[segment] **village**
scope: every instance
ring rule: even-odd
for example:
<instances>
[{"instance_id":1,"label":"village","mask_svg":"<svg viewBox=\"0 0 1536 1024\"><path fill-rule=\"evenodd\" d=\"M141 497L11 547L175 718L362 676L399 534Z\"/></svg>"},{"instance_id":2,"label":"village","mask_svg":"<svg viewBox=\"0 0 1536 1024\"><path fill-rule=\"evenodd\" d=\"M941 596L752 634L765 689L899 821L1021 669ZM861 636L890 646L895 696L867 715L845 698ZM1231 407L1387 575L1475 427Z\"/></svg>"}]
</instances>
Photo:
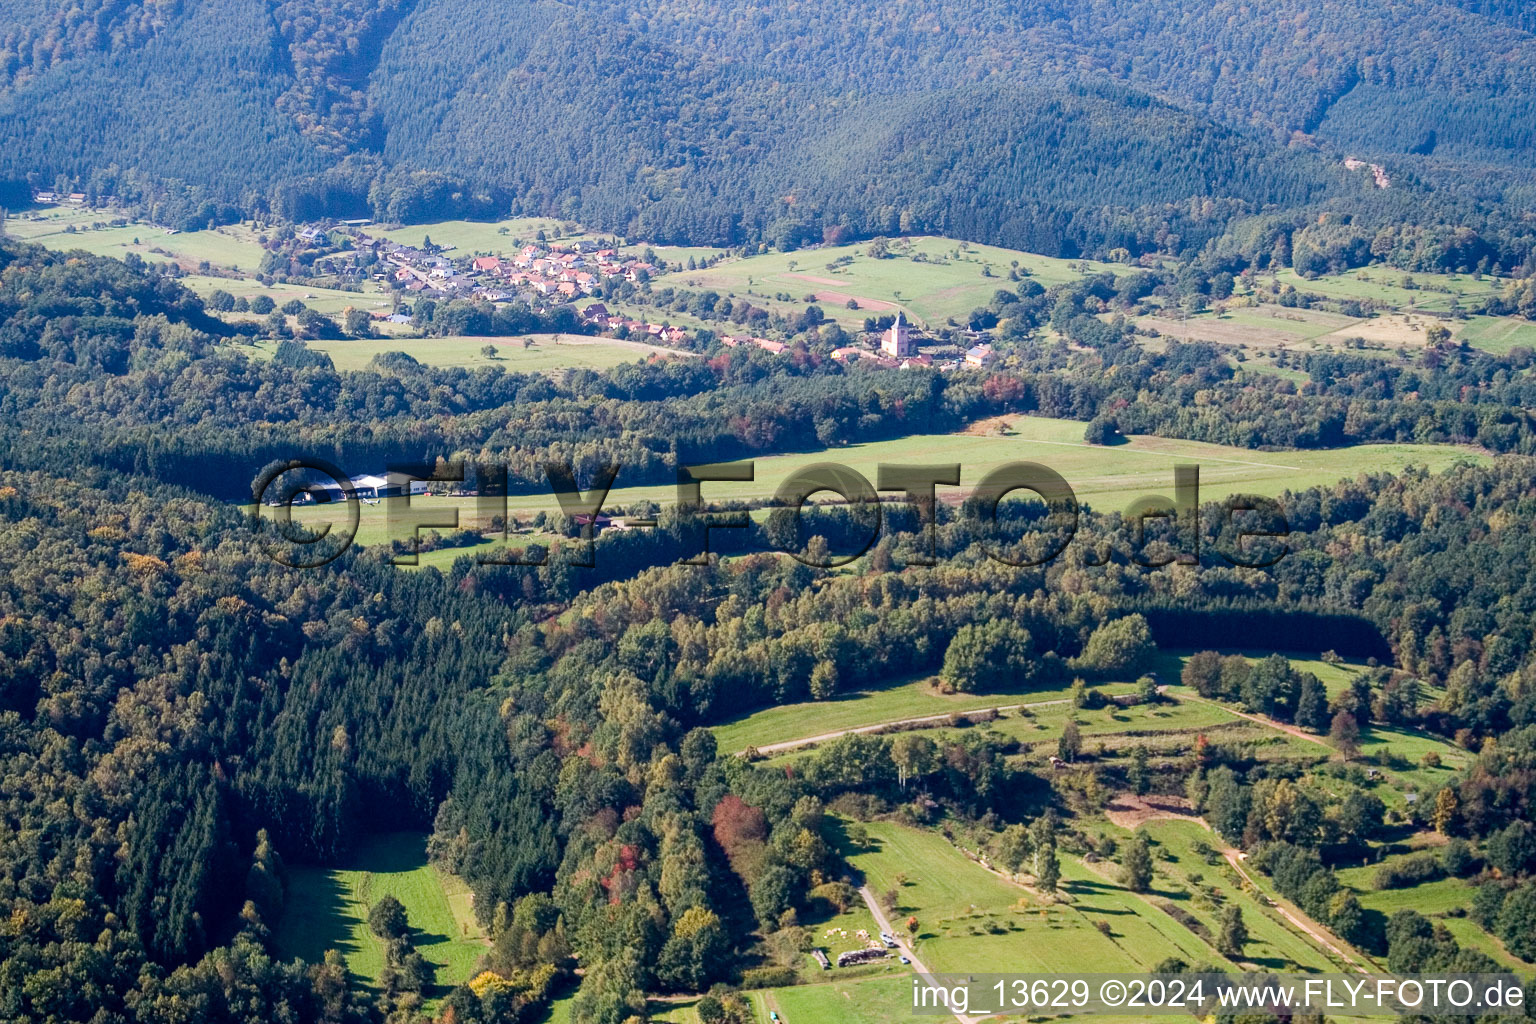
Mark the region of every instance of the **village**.
<instances>
[{"instance_id":1,"label":"village","mask_svg":"<svg viewBox=\"0 0 1536 1024\"><path fill-rule=\"evenodd\" d=\"M367 310L375 335L405 335L420 326L417 307L422 301L513 304L544 313L569 307L588 333L703 353L718 345L728 349L752 349L789 359L805 338L751 309L754 316L721 323L722 330L695 316L690 324L678 324L663 301L654 301L653 283L664 298L677 278L694 270L680 261L669 262L644 244L578 234L567 224L565 237L550 224L552 238L539 229L536 239L507 238L508 252L464 251L456 243L434 244L427 228L416 245L365 220L330 220L297 225L251 225L249 240L260 246L259 267L247 265L264 284L301 282L353 292L370 288L393 296L394 302ZM842 364L894 370L929 369L944 372L989 365L996 359L989 332L947 325L932 335L897 307L894 314L866 320L863 331L848 331L826 348L810 347ZM120 215L91 228L131 229L132 224L114 197L88 198L84 193L34 191L37 207L73 208ZM229 276L231 268L206 262L194 266L182 260L184 272ZM182 233L163 227L166 237Z\"/></svg>"},{"instance_id":2,"label":"village","mask_svg":"<svg viewBox=\"0 0 1536 1024\"><path fill-rule=\"evenodd\" d=\"M625 317L600 300L620 280L641 288L668 268L623 249L618 242L571 239L524 244L512 255L453 256L453 247L414 246L372 236L350 225L345 229L350 246L329 251L314 260L313 268L356 280L366 276L410 299L452 300L461 299L494 303L516 302L541 311L560 305L574 305L582 322L599 332L619 338L647 340L671 346L696 345L698 336L677 325ZM947 372L964 366L985 367L994 360L994 351L985 334L973 331L968 349L938 344L898 312L894 322L882 331L867 333L865 345L844 345L831 350L832 359L891 369L929 368ZM774 355L786 355L791 343L759 335L724 333L713 338L726 348L752 347ZM310 226L295 233L297 244L325 246L331 235L322 227ZM376 318L399 324L412 322L408 307L374 314ZM920 347L938 347L938 353L920 351Z\"/></svg>"}]
</instances>

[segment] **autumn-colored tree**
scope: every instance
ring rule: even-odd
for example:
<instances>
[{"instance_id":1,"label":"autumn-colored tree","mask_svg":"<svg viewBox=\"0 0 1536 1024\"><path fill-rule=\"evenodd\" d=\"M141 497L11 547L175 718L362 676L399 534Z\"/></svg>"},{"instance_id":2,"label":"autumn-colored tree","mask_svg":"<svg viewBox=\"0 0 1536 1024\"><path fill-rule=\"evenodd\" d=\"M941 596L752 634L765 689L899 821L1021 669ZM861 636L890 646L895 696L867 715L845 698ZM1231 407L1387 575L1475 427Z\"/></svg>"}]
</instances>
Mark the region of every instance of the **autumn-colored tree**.
<instances>
[{"instance_id":1,"label":"autumn-colored tree","mask_svg":"<svg viewBox=\"0 0 1536 1024\"><path fill-rule=\"evenodd\" d=\"M1449 835L1455 826L1459 807L1459 802L1454 788L1447 786L1438 792L1435 799L1432 815L1433 826L1437 832L1443 835Z\"/></svg>"},{"instance_id":2,"label":"autumn-colored tree","mask_svg":"<svg viewBox=\"0 0 1536 1024\"><path fill-rule=\"evenodd\" d=\"M727 794L716 806L711 818L714 836L726 855L733 869L747 881L751 881L768 833L766 820L761 810L746 803L734 794Z\"/></svg>"},{"instance_id":3,"label":"autumn-colored tree","mask_svg":"<svg viewBox=\"0 0 1536 1024\"><path fill-rule=\"evenodd\" d=\"M1347 711L1340 711L1333 718L1330 730L1330 740L1345 758L1355 757L1359 752L1360 730L1355 716Z\"/></svg>"}]
</instances>

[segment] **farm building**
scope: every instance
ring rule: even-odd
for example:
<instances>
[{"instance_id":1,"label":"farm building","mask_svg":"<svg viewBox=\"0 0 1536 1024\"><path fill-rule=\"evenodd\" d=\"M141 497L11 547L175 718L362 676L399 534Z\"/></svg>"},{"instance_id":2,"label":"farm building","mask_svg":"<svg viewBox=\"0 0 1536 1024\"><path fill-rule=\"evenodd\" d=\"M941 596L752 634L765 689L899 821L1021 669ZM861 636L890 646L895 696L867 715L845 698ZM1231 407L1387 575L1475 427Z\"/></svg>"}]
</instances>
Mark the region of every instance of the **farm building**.
<instances>
[{"instance_id":1,"label":"farm building","mask_svg":"<svg viewBox=\"0 0 1536 1024\"><path fill-rule=\"evenodd\" d=\"M994 352L991 344L979 344L966 351L965 362L974 366L986 366L994 359Z\"/></svg>"}]
</instances>

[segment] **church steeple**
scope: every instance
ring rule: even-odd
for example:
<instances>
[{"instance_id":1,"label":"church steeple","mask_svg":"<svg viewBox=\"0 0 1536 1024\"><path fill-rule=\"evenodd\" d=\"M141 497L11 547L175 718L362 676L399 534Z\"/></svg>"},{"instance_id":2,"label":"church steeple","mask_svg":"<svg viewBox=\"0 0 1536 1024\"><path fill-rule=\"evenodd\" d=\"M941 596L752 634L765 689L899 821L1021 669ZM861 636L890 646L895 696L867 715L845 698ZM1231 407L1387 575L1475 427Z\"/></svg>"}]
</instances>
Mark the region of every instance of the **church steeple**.
<instances>
[{"instance_id":1,"label":"church steeple","mask_svg":"<svg viewBox=\"0 0 1536 1024\"><path fill-rule=\"evenodd\" d=\"M881 349L886 355L896 358L904 358L916 354L916 345L910 334L909 326L904 322L903 311L899 308L893 324L881 339Z\"/></svg>"}]
</instances>

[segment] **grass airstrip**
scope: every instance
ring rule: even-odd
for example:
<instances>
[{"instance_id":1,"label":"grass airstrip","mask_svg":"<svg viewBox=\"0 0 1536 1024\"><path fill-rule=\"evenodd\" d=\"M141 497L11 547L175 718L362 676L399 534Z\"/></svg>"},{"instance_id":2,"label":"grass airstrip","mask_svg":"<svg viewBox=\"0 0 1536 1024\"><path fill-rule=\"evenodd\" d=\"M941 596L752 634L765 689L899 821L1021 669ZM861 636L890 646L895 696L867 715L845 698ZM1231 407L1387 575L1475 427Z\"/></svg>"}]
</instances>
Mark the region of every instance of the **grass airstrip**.
<instances>
[{"instance_id":1,"label":"grass airstrip","mask_svg":"<svg viewBox=\"0 0 1536 1024\"><path fill-rule=\"evenodd\" d=\"M963 467L960 488L939 488L940 497L959 498L989 471L1005 463L1022 460L1043 463L1062 475L1076 492L1079 501L1105 511L1122 511L1139 495L1170 493L1174 465L1199 464L1202 502L1242 493L1276 497L1285 491L1329 484L1364 473L1398 472L1411 465L1439 472L1459 462L1485 462L1490 456L1450 445L1381 444L1332 449L1268 452L1148 436L1133 436L1118 446L1094 446L1083 442L1084 423L1018 415L960 433L930 434L755 459L755 481L705 484L705 501L766 500L795 471L830 460L855 469L873 482L880 463L958 463ZM644 500L665 506L676 502L674 485L615 486L604 507L621 510ZM357 544L382 544L391 535L388 519L396 498L362 508ZM440 511L447 517L457 512L460 527L476 525L476 499L413 498L412 511ZM507 500L511 513L525 517L559 510L552 492L514 495ZM296 509L295 520L307 524L338 521L339 511L325 506ZM533 353L513 345L507 361ZM372 472L380 467L349 467L355 472Z\"/></svg>"}]
</instances>

